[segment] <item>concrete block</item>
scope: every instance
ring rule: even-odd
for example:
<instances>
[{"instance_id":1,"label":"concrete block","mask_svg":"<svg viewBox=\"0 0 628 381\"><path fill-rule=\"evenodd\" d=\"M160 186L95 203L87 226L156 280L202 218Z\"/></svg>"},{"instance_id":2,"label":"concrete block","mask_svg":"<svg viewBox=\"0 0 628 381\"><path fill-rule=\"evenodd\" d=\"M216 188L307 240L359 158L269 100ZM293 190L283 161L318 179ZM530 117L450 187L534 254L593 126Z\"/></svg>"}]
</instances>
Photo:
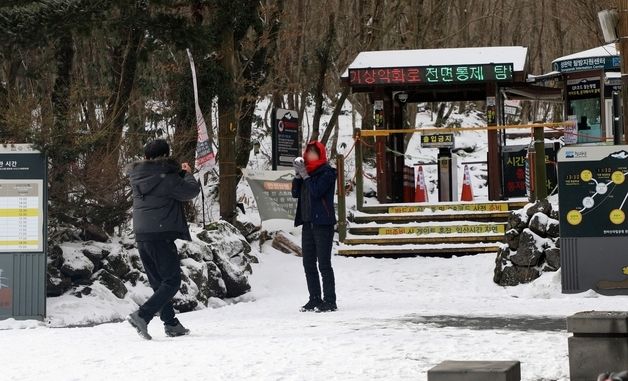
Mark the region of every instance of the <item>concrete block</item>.
<instances>
[{"instance_id":1,"label":"concrete block","mask_svg":"<svg viewBox=\"0 0 628 381\"><path fill-rule=\"evenodd\" d=\"M521 375L520 362L516 361L446 361L428 371L428 381L485 381L489 380L494 381L521 381Z\"/></svg>"}]
</instances>

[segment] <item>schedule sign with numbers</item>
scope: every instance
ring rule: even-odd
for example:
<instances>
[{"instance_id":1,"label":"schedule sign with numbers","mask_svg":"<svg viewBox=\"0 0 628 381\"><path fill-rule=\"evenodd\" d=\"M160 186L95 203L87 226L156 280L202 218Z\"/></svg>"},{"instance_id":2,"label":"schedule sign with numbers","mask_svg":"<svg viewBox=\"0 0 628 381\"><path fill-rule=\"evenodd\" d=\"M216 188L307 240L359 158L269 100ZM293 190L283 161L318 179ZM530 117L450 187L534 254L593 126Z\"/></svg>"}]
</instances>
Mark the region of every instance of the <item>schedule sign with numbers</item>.
<instances>
[{"instance_id":1,"label":"schedule sign with numbers","mask_svg":"<svg viewBox=\"0 0 628 381\"><path fill-rule=\"evenodd\" d=\"M31 252L43 250L42 233L42 180L0 180L0 252Z\"/></svg>"},{"instance_id":2,"label":"schedule sign with numbers","mask_svg":"<svg viewBox=\"0 0 628 381\"><path fill-rule=\"evenodd\" d=\"M0 320L4 318L27 319L44 319L46 311L47 217L47 160L43 154L29 144L0 144Z\"/></svg>"}]
</instances>

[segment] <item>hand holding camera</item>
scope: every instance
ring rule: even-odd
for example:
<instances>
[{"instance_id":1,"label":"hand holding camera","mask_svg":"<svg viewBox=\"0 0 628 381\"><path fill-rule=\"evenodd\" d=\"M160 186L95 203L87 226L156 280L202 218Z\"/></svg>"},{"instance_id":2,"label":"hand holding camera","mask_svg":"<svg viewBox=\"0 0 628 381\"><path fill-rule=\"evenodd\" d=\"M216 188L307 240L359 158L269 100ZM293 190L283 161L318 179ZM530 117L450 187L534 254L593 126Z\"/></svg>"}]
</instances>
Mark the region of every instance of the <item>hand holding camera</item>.
<instances>
[{"instance_id":1,"label":"hand holding camera","mask_svg":"<svg viewBox=\"0 0 628 381\"><path fill-rule=\"evenodd\" d=\"M299 157L294 160L293 165L295 172L295 177L305 179L309 177L309 176L307 172L304 159L301 157Z\"/></svg>"}]
</instances>

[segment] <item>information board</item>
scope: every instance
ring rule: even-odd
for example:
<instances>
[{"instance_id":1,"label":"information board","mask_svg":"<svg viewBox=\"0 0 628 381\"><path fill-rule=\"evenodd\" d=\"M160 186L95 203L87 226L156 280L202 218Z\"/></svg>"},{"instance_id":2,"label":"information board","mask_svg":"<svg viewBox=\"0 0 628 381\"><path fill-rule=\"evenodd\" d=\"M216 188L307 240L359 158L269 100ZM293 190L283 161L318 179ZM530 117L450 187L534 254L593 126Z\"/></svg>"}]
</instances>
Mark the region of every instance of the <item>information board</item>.
<instances>
[{"instance_id":1,"label":"information board","mask_svg":"<svg viewBox=\"0 0 628 381\"><path fill-rule=\"evenodd\" d=\"M0 252L30 252L43 250L42 231L42 180L0 180Z\"/></svg>"},{"instance_id":2,"label":"information board","mask_svg":"<svg viewBox=\"0 0 628 381\"><path fill-rule=\"evenodd\" d=\"M628 236L628 223L626 223L626 215L628 195L628 150L616 150L612 147L593 147L585 149L576 147L570 147L565 150L560 169L560 193L561 237L589 237Z\"/></svg>"},{"instance_id":3,"label":"information board","mask_svg":"<svg viewBox=\"0 0 628 381\"><path fill-rule=\"evenodd\" d=\"M274 112L273 129L272 138L273 136L273 153L272 158L273 169L277 169L277 167L292 167L294 159L301 156L299 141L299 123L297 111L277 108Z\"/></svg>"},{"instance_id":4,"label":"information board","mask_svg":"<svg viewBox=\"0 0 628 381\"><path fill-rule=\"evenodd\" d=\"M628 222L625 217L628 205L628 146L617 146L599 145L597 146L567 146L558 153L560 239L562 288L565 293L583 292L591 289L603 294L616 295L628 295L628 273L625 269L628 265Z\"/></svg>"},{"instance_id":5,"label":"information board","mask_svg":"<svg viewBox=\"0 0 628 381\"><path fill-rule=\"evenodd\" d=\"M503 193L506 198L526 197L526 163L528 160L528 145L517 145L515 146L506 146L502 148L502 172L504 188ZM556 160L557 148L554 144L546 144L545 148L546 162L547 188L548 194L552 192L557 184Z\"/></svg>"},{"instance_id":6,"label":"information board","mask_svg":"<svg viewBox=\"0 0 628 381\"><path fill-rule=\"evenodd\" d=\"M11 144L9 145L0 145L0 319L8 317L19 319L41 319L45 318L46 276L46 230L47 185L46 175L47 165L45 157L29 145L23 144Z\"/></svg>"}]
</instances>

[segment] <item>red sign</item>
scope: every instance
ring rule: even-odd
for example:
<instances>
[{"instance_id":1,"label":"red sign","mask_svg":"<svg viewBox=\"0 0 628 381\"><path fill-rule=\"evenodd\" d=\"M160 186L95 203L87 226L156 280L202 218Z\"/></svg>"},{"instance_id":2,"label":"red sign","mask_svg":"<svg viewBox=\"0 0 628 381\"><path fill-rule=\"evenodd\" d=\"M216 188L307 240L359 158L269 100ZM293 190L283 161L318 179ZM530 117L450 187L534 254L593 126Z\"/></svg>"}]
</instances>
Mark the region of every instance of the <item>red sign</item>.
<instances>
[{"instance_id":1,"label":"red sign","mask_svg":"<svg viewBox=\"0 0 628 381\"><path fill-rule=\"evenodd\" d=\"M421 83L422 81L420 68L392 68L370 69L349 69L350 83L352 85L362 85L385 84L396 84Z\"/></svg>"}]
</instances>

